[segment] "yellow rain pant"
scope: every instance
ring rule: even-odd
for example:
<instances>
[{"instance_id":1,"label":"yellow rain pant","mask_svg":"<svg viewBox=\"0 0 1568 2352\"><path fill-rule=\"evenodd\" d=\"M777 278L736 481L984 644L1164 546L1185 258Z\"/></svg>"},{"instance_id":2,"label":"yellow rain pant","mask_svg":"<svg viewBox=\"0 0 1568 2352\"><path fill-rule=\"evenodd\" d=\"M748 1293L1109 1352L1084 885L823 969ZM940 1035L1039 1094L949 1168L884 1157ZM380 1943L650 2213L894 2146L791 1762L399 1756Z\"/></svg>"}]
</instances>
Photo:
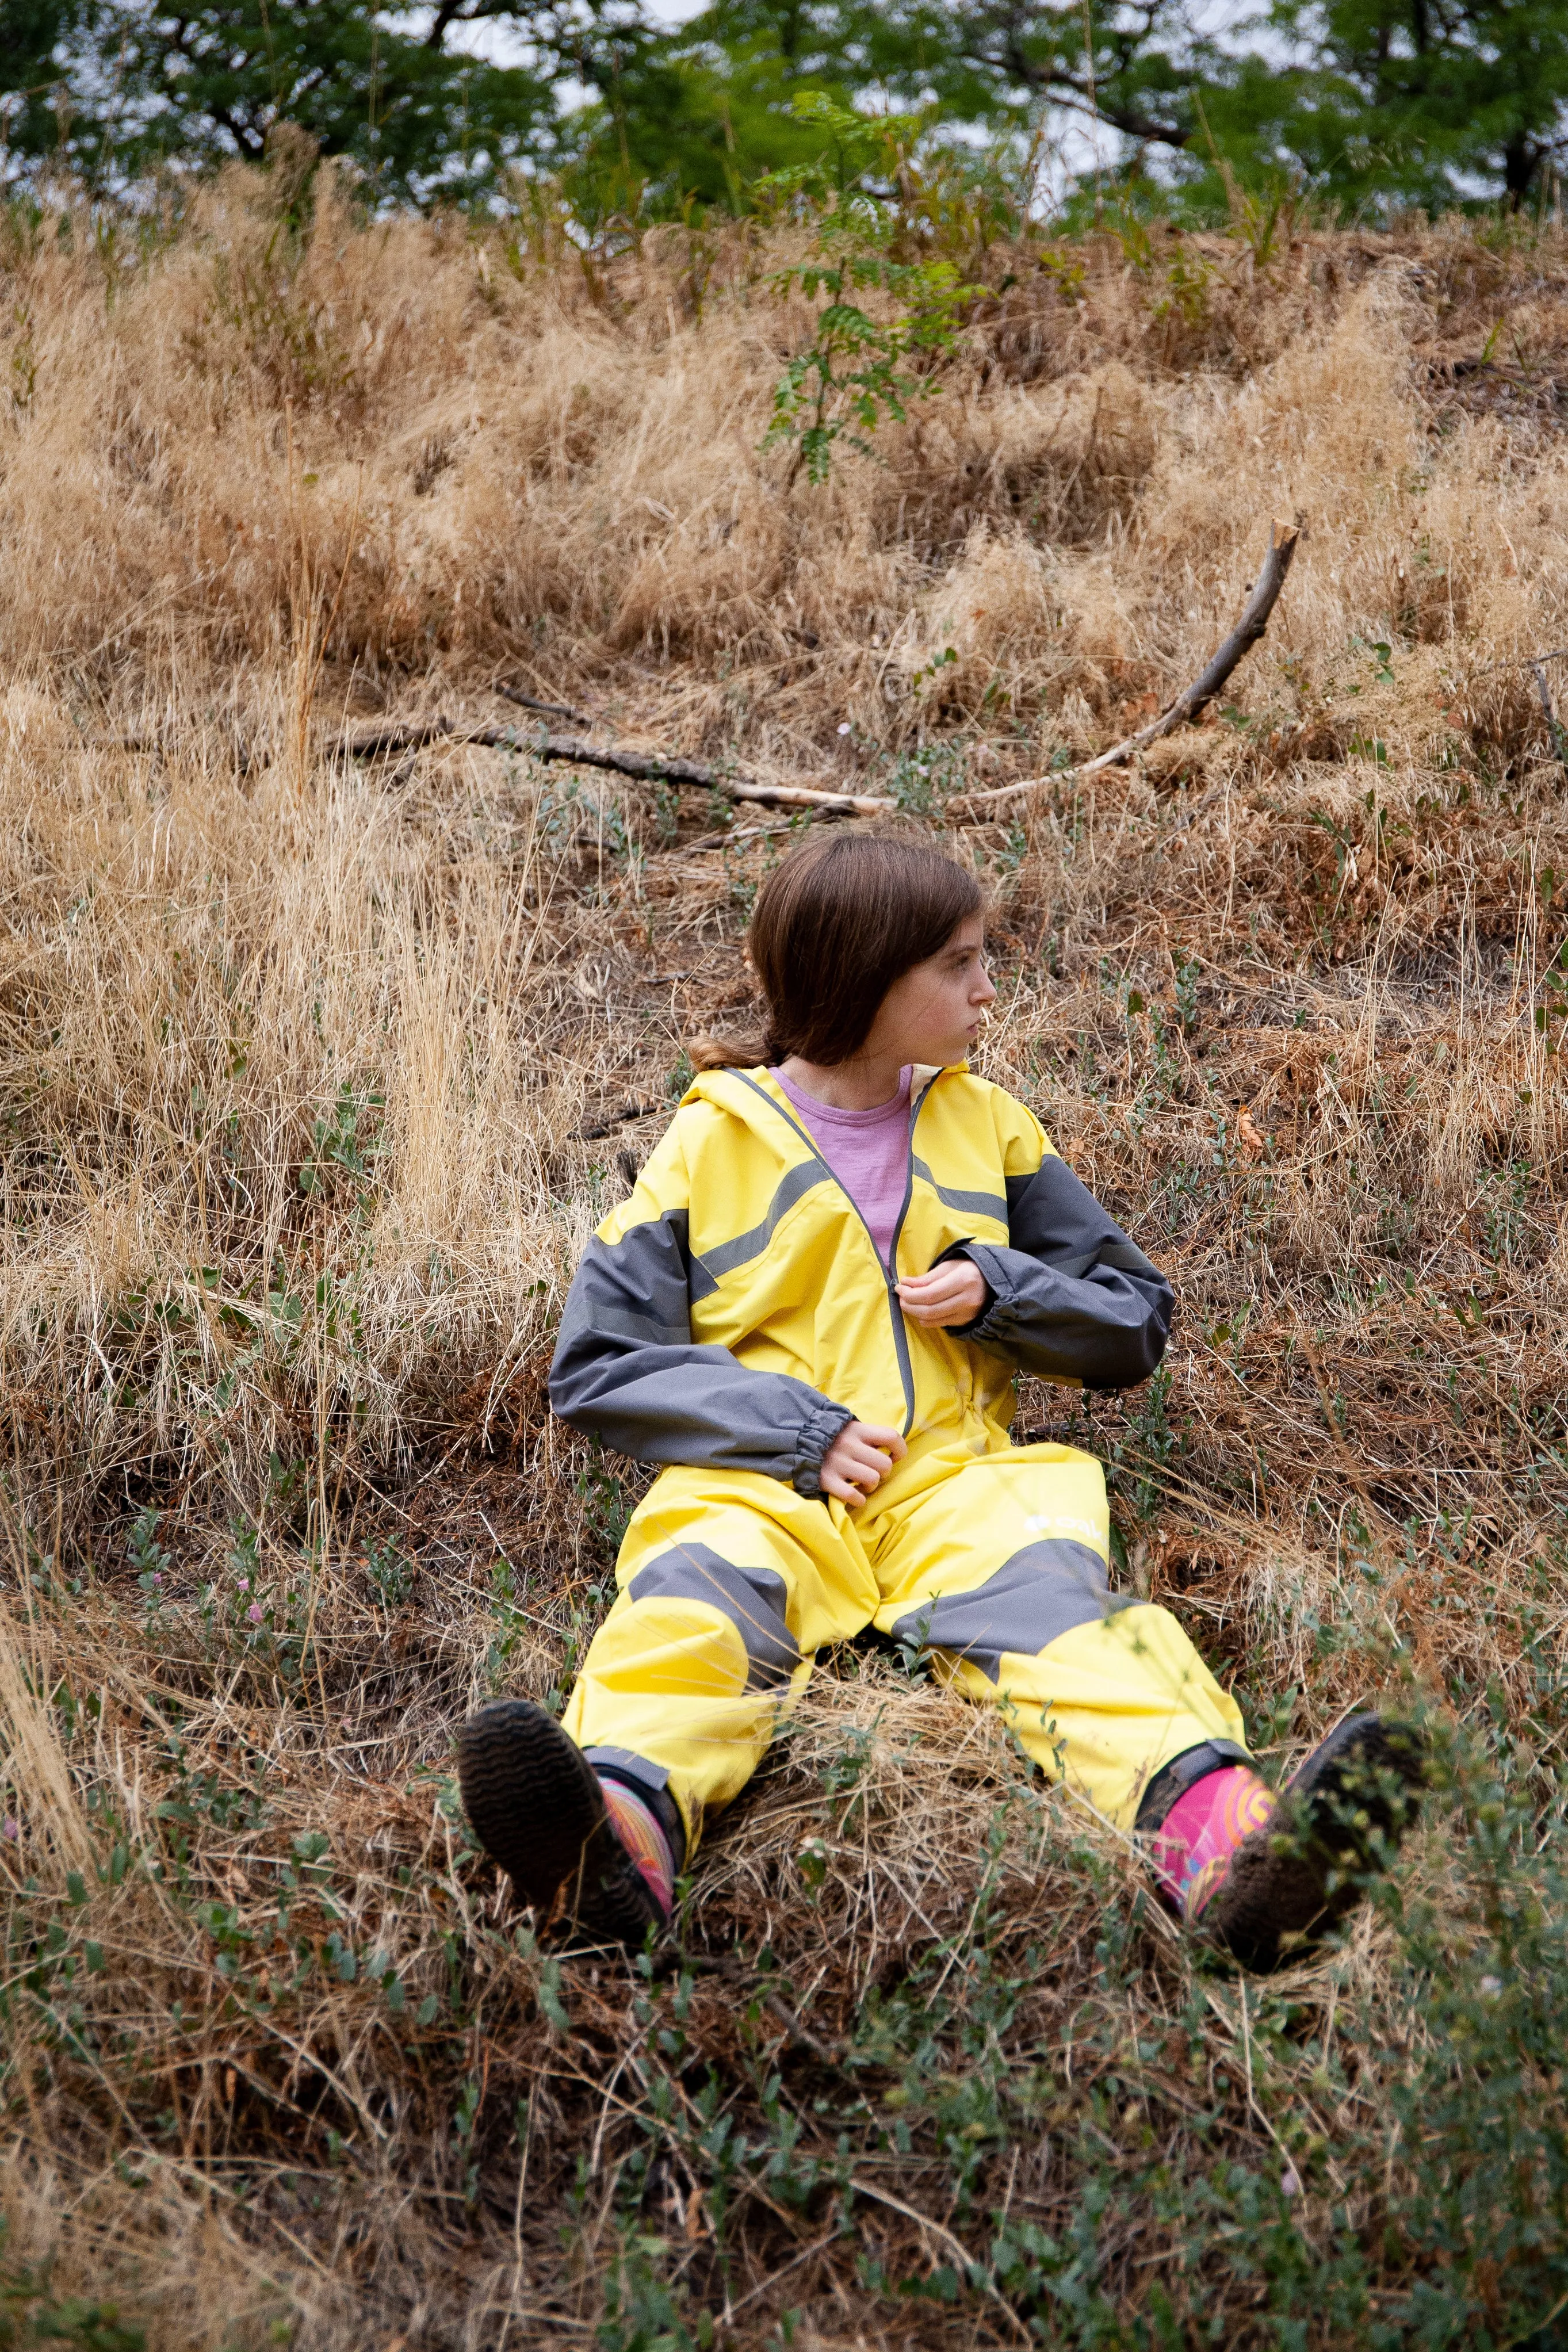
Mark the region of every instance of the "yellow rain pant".
<instances>
[{"instance_id":1,"label":"yellow rain pant","mask_svg":"<svg viewBox=\"0 0 1568 2352\"><path fill-rule=\"evenodd\" d=\"M682 1467L665 1470L632 1517L617 1564L618 1598L590 1647L563 1721L592 1759L630 1767L676 1799L693 1852L705 1817L739 1793L805 1684L816 1649L873 1628L931 1652L941 1678L975 1702L1001 1706L1025 1750L1054 1779L1064 1779L1112 1823L1131 1829L1149 1780L1179 1753L1212 1739L1243 1743L1242 1718L1168 1612L1108 1593L1109 1525L1102 1469L1096 1458L1066 1445L1040 1444L979 1454L959 1442L905 1460L860 1508L809 1498L763 1474Z\"/></svg>"}]
</instances>

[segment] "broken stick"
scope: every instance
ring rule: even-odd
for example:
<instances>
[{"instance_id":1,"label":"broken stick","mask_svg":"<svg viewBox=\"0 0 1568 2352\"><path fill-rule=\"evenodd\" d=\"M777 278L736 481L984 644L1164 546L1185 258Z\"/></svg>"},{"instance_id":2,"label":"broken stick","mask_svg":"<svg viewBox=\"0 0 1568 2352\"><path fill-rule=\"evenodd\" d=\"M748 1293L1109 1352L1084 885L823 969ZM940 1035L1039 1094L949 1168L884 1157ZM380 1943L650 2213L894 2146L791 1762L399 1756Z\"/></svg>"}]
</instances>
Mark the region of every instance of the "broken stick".
<instances>
[{"instance_id":1,"label":"broken stick","mask_svg":"<svg viewBox=\"0 0 1568 2352\"><path fill-rule=\"evenodd\" d=\"M595 746L574 738L527 735L515 729L459 729L445 718L383 730L366 737L342 739L339 748L353 759L378 758L441 741L510 750L540 760L587 766L644 781L716 792L733 801L772 806L812 808L840 814L873 814L891 812L896 804L891 799L767 782L733 776L697 761L676 758L656 758L629 751Z\"/></svg>"},{"instance_id":2,"label":"broken stick","mask_svg":"<svg viewBox=\"0 0 1568 2352\"><path fill-rule=\"evenodd\" d=\"M713 792L733 802L846 815L881 815L894 813L898 803L889 796L829 791L738 777L691 760L658 757L540 732L531 739L515 729L460 729L439 716L432 720L385 729L367 736L342 739L339 748L354 759L373 759L419 749L440 740L514 751L541 760L591 767L637 780ZM1268 552L1236 626L1195 680L1151 724L1086 763L986 792L958 796L947 804L946 814L958 818L993 810L1045 784L1090 775L1118 764L1194 716L1214 700L1247 652L1264 635L1299 543L1300 524L1274 524ZM497 688L515 700L527 701L515 689Z\"/></svg>"},{"instance_id":3,"label":"broken stick","mask_svg":"<svg viewBox=\"0 0 1568 2352\"><path fill-rule=\"evenodd\" d=\"M1153 722L1085 763L981 793L965 795L949 804L952 812L992 809L1048 783L1090 775L1125 761L1142 749L1195 717L1215 699L1247 654L1263 636L1300 542L1300 519L1292 524L1275 522L1266 560L1236 625L1200 674Z\"/></svg>"},{"instance_id":4,"label":"broken stick","mask_svg":"<svg viewBox=\"0 0 1568 2352\"><path fill-rule=\"evenodd\" d=\"M633 1100L626 1103L618 1109L574 1131L573 1139L597 1140L614 1132L624 1124L651 1117L667 1107Z\"/></svg>"},{"instance_id":5,"label":"broken stick","mask_svg":"<svg viewBox=\"0 0 1568 2352\"><path fill-rule=\"evenodd\" d=\"M495 683L491 690L498 696L532 711L552 717L565 718L581 724L595 724L592 715L577 707L539 699L514 687L504 683Z\"/></svg>"}]
</instances>

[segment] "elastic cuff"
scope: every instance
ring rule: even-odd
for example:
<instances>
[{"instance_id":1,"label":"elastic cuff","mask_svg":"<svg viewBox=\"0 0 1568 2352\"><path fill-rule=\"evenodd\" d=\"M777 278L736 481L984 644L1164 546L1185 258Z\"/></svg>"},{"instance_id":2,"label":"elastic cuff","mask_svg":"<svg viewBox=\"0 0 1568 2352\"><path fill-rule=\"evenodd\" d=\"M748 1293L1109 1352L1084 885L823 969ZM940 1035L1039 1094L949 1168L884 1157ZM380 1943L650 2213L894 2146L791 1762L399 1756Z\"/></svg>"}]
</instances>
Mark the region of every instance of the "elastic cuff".
<instances>
[{"instance_id":1,"label":"elastic cuff","mask_svg":"<svg viewBox=\"0 0 1568 2352\"><path fill-rule=\"evenodd\" d=\"M685 1822L674 1795L668 1790L668 1769L628 1751L616 1748L596 1748L583 1751L597 1777L628 1785L647 1802L656 1814L670 1843L675 1873L679 1876L684 1864L688 1842Z\"/></svg>"},{"instance_id":2,"label":"elastic cuff","mask_svg":"<svg viewBox=\"0 0 1568 2352\"><path fill-rule=\"evenodd\" d=\"M1238 1764L1256 1769L1254 1759L1247 1748L1228 1740L1212 1739L1180 1753L1155 1774L1144 1792L1134 1824L1135 1833L1148 1833L1161 1827L1178 1799L1199 1780L1212 1773Z\"/></svg>"},{"instance_id":3,"label":"elastic cuff","mask_svg":"<svg viewBox=\"0 0 1568 2352\"><path fill-rule=\"evenodd\" d=\"M987 1345L1002 1349L1007 1349L1015 1335L1014 1324L1005 1307L994 1300L974 1323L955 1329L952 1336L963 1338L977 1344Z\"/></svg>"},{"instance_id":4,"label":"elastic cuff","mask_svg":"<svg viewBox=\"0 0 1568 2352\"><path fill-rule=\"evenodd\" d=\"M824 1456L838 1434L855 1417L851 1409L826 1401L811 1412L797 1434L792 1483L796 1492L809 1498L821 1498L820 1467Z\"/></svg>"},{"instance_id":5,"label":"elastic cuff","mask_svg":"<svg viewBox=\"0 0 1568 2352\"><path fill-rule=\"evenodd\" d=\"M954 1245L946 1255L963 1254L978 1268L987 1286L988 1300L980 1316L967 1325L956 1328L952 1335L1005 1351L1014 1339L1016 1319L1013 1310L1016 1294L1006 1282L1003 1268L994 1263L994 1252L985 1244L971 1242Z\"/></svg>"}]
</instances>

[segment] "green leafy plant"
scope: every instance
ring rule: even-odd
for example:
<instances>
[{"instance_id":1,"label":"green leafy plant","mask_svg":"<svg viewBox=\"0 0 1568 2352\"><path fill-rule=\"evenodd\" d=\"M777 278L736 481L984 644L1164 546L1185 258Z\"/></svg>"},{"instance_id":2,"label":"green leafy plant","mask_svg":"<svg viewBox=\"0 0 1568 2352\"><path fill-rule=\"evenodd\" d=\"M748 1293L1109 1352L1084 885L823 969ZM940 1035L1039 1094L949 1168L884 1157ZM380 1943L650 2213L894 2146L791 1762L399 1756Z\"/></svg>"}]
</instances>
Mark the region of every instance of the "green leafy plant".
<instances>
[{"instance_id":1,"label":"green leafy plant","mask_svg":"<svg viewBox=\"0 0 1568 2352\"><path fill-rule=\"evenodd\" d=\"M404 1554L395 1540L378 1541L374 1538L367 1543L365 1565L367 1578L382 1605L391 1611L405 1606L413 1590L417 1569Z\"/></svg>"},{"instance_id":2,"label":"green leafy plant","mask_svg":"<svg viewBox=\"0 0 1568 2352\"><path fill-rule=\"evenodd\" d=\"M117 2304L68 2296L56 2302L49 2292L48 2265L37 2269L5 2263L0 2267L0 2352L20 2352L20 2347L59 2343L79 2347L79 2352L146 2352L146 2329L122 2317ZM7 2218L0 2214L0 2247L8 2232Z\"/></svg>"},{"instance_id":3,"label":"green leafy plant","mask_svg":"<svg viewBox=\"0 0 1568 2352\"><path fill-rule=\"evenodd\" d=\"M935 392L930 364L956 349L959 314L980 289L964 283L952 261L918 252L908 256L898 207L866 184L866 173L879 162L897 181L905 156L921 129L920 117L887 117L868 121L816 91L795 100L795 113L833 136L833 158L770 175L758 190L779 213L802 216L814 224L809 258L775 273L770 283L781 299L795 289L819 306L811 343L791 358L774 393L773 417L763 445L789 444L793 452L786 486L792 487L803 468L815 485L827 480L838 442L870 455L868 436L888 419L903 421L910 402Z\"/></svg>"},{"instance_id":4,"label":"green leafy plant","mask_svg":"<svg viewBox=\"0 0 1568 2352\"><path fill-rule=\"evenodd\" d=\"M150 1506L138 1514L127 1539L127 1554L132 1567L138 1571L137 1581L150 1613L157 1609L165 1596L167 1574L172 1566L172 1556L156 1539L162 1514Z\"/></svg>"},{"instance_id":5,"label":"green leafy plant","mask_svg":"<svg viewBox=\"0 0 1568 2352\"><path fill-rule=\"evenodd\" d=\"M331 1115L313 1121L311 1150L300 1169L299 1189L308 1196L326 1191L337 1174L346 1175L362 1190L369 1186L383 1147L377 1137L384 1097L374 1092L361 1097L347 1080L342 1082Z\"/></svg>"}]
</instances>

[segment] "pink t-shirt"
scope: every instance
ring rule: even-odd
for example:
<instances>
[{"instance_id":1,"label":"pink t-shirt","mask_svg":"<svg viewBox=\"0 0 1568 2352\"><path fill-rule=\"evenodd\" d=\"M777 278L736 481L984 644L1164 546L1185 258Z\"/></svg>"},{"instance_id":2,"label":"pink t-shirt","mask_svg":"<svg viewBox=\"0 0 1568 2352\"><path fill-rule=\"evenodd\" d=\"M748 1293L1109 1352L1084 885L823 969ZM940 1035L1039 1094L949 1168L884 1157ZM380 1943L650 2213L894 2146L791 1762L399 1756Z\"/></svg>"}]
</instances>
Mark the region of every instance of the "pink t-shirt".
<instances>
[{"instance_id":1,"label":"pink t-shirt","mask_svg":"<svg viewBox=\"0 0 1568 2352\"><path fill-rule=\"evenodd\" d=\"M776 1067L771 1071L839 1183L850 1196L870 1233L881 1260L887 1264L905 1198L909 1175L909 1118L911 1067L902 1069L899 1091L888 1103L860 1112L834 1108L804 1093Z\"/></svg>"}]
</instances>

